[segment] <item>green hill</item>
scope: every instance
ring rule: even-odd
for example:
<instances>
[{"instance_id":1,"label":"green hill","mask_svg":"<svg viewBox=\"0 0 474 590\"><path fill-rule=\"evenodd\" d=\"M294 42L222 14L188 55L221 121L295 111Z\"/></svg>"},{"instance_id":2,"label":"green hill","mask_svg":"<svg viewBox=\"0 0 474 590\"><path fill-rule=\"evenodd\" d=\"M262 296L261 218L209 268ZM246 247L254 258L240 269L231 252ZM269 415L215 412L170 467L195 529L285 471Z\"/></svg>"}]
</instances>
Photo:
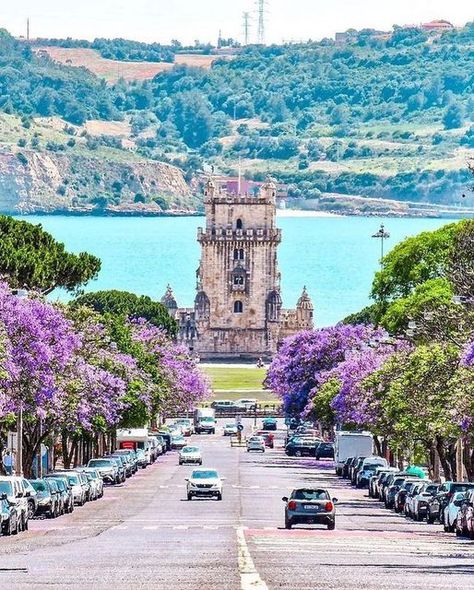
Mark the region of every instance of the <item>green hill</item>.
<instances>
[{"instance_id":1,"label":"green hill","mask_svg":"<svg viewBox=\"0 0 474 590\"><path fill-rule=\"evenodd\" d=\"M22 119L13 133L11 122L0 138L2 151L71 152L78 158L85 158L88 178L94 160L113 163L111 172L100 173L100 195L88 193L94 189L87 182L80 195L70 191L70 203L79 198L82 207L110 202L120 207L122 197L116 186L125 182L116 168L132 162L164 162L179 168L189 183L205 162L214 165L216 172L235 174L239 160L246 175L260 181L269 172L288 185L290 204L339 211L369 212L377 209L373 201L347 198L351 196L383 198L416 203L458 204L469 183L467 164L474 151L474 22L461 29L434 39L417 29L398 28L384 41L367 31L358 32L342 47L331 41L279 46L253 46L235 49L231 59L217 59L209 69L177 65L148 80L109 84L83 67L55 63L41 47L62 42L42 40L39 48L13 38L5 31L0 31L0 111ZM171 59L177 50L119 40L101 41L98 50L117 59ZM161 183L169 190L156 191L148 181L123 193L130 202L174 204L173 183ZM40 137L25 131L52 118L63 122ZM177 200L183 204L182 185Z\"/></svg>"}]
</instances>

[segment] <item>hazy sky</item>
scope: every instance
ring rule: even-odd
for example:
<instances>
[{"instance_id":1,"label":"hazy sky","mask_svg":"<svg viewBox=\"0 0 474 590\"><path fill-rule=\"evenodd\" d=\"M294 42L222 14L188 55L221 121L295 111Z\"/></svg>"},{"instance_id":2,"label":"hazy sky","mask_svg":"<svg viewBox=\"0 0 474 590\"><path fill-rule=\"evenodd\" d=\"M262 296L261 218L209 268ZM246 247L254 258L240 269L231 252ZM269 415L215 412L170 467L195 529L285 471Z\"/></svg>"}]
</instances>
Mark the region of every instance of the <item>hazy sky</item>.
<instances>
[{"instance_id":1,"label":"hazy sky","mask_svg":"<svg viewBox=\"0 0 474 590\"><path fill-rule=\"evenodd\" d=\"M215 41L221 28L223 36L242 39L242 11L251 11L253 18L251 36L255 39L256 29L256 0L18 0L1 0L0 25L15 35L25 34L26 18L30 16L32 37L71 37L92 39L96 37L121 37L146 41L168 42L174 38L190 43L197 39L201 41ZM389 30L393 24L409 24L423 22L437 18L445 18L458 25L474 19L474 3L469 0L267 0L266 33L267 42L279 42L283 40L318 39L352 27L357 28L371 27Z\"/></svg>"}]
</instances>

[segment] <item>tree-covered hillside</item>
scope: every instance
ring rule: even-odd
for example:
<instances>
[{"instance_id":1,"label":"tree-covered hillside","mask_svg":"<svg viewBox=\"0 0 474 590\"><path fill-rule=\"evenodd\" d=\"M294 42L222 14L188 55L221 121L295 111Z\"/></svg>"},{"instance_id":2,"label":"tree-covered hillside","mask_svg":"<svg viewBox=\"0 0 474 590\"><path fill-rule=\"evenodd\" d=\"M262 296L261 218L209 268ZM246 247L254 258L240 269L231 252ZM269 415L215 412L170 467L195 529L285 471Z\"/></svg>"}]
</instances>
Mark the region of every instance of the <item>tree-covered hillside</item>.
<instances>
[{"instance_id":1,"label":"tree-covered hillside","mask_svg":"<svg viewBox=\"0 0 474 590\"><path fill-rule=\"evenodd\" d=\"M22 117L24 127L34 118L58 116L68 124L77 126L71 133L81 137L81 149L93 152L103 145L114 160L127 159L127 153L145 160L159 160L180 166L190 181L206 161L223 173L235 172L239 159L246 174L258 180L270 173L289 185L289 196L325 209L347 208L336 195L358 195L418 202L458 203L468 181L467 163L474 149L474 22L459 30L434 39L417 29L396 28L388 40L379 40L370 30L357 33L342 47L329 40L282 46L252 46L235 50L232 59L218 59L209 70L179 65L156 76L153 80L108 84L85 69L55 63L42 48L44 40L37 46L13 39L6 31L0 31L0 111ZM88 45L116 59L171 59L179 44L168 47L120 40L99 40ZM44 144L36 138L17 137L19 147L37 150L75 150L72 139ZM101 133L91 131L93 121L122 121L124 131L119 138L110 136L106 123ZM64 47L77 47L82 41L64 40ZM152 55L163 49L171 53Z\"/></svg>"}]
</instances>

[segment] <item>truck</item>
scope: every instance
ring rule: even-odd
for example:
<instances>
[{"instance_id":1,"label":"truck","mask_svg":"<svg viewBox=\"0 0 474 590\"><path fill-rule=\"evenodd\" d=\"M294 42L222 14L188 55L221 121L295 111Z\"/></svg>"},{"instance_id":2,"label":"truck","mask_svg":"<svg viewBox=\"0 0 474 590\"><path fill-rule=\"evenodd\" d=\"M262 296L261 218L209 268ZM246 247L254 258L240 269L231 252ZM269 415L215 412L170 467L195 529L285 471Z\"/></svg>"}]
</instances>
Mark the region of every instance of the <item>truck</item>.
<instances>
[{"instance_id":1,"label":"truck","mask_svg":"<svg viewBox=\"0 0 474 590\"><path fill-rule=\"evenodd\" d=\"M360 456L367 457L373 455L373 436L370 432L364 431L355 432L347 431L337 431L335 437L335 469L337 475L342 475L343 467L346 460L350 457L356 457Z\"/></svg>"},{"instance_id":2,"label":"truck","mask_svg":"<svg viewBox=\"0 0 474 590\"><path fill-rule=\"evenodd\" d=\"M194 431L198 434L204 433L215 434L216 425L215 412L213 408L196 408L194 412Z\"/></svg>"}]
</instances>

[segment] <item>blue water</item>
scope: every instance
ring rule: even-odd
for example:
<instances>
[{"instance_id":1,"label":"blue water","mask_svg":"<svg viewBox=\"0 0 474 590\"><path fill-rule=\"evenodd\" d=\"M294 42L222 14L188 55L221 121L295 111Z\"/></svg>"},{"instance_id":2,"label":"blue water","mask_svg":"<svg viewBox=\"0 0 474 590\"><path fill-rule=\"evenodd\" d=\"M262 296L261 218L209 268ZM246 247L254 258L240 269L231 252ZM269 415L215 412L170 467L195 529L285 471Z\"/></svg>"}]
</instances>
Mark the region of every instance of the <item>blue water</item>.
<instances>
[{"instance_id":1,"label":"blue water","mask_svg":"<svg viewBox=\"0 0 474 590\"><path fill-rule=\"evenodd\" d=\"M320 326L330 325L359 310L370 302L369 295L372 279L380 258L380 241L371 238L383 221L391 236L386 243L387 250L407 236L439 227L448 221L433 219L381 219L354 217L335 217L331 218L278 218L278 225L283 229L283 240L279 250L279 264L282 275L282 292L284 307L293 307L305 284L315 304L316 323ZM148 295L156 299L162 296L168 283L172 284L179 306L192 306L195 292L195 274L199 258L199 249L196 239L196 228L204 224L204 218L189 217L173 218L30 216L27 221L39 223L57 239L65 243L68 249L75 252L87 251L98 256L102 261L102 269L98 279L87 286L85 290L118 289Z\"/></svg>"}]
</instances>

